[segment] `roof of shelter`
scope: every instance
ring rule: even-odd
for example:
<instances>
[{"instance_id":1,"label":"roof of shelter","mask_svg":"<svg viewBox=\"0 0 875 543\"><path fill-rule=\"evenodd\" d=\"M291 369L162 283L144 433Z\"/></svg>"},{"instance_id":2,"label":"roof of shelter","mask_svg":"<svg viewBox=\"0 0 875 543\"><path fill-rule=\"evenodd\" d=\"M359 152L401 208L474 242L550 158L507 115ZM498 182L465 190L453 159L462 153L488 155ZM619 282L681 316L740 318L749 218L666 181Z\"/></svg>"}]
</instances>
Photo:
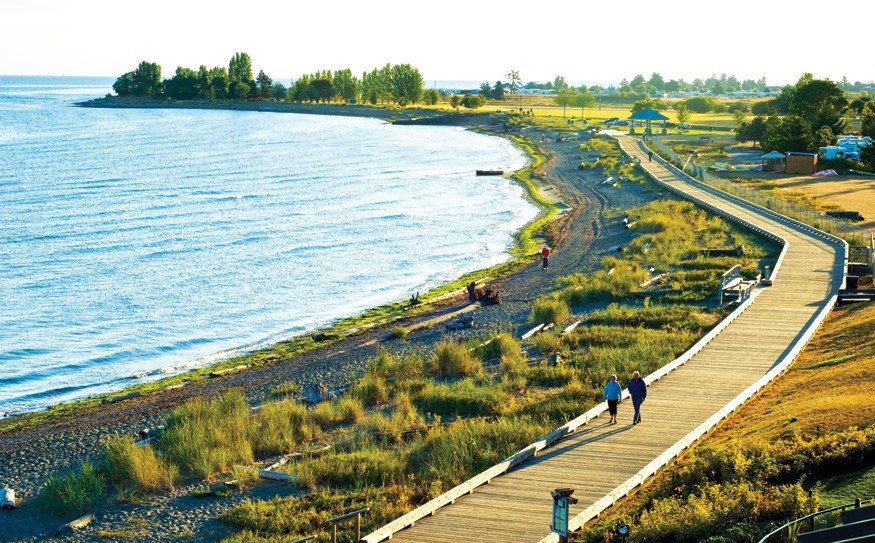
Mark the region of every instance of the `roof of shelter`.
<instances>
[{"instance_id":1,"label":"roof of shelter","mask_svg":"<svg viewBox=\"0 0 875 543\"><path fill-rule=\"evenodd\" d=\"M656 120L661 121L665 121L669 118L665 116L656 111L651 108L648 108L641 111L632 114L629 119L633 120L648 121L652 121Z\"/></svg>"},{"instance_id":2,"label":"roof of shelter","mask_svg":"<svg viewBox=\"0 0 875 543\"><path fill-rule=\"evenodd\" d=\"M777 151L773 151L771 152L761 156L761 159L783 159L787 157L784 154Z\"/></svg>"}]
</instances>

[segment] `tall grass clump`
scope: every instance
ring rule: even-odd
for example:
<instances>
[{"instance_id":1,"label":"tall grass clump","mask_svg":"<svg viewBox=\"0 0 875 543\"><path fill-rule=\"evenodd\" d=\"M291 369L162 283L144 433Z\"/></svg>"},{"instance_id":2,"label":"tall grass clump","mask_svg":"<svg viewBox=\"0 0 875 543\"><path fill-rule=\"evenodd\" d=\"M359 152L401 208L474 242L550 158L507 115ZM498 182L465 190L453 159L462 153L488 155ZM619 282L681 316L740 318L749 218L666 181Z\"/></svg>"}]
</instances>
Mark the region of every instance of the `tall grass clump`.
<instances>
[{"instance_id":1,"label":"tall grass clump","mask_svg":"<svg viewBox=\"0 0 875 543\"><path fill-rule=\"evenodd\" d=\"M445 491L506 458L542 436L550 426L537 423L526 417L502 418L492 423L482 420L460 420L448 426L433 428L417 449L411 454L410 463L433 493Z\"/></svg>"},{"instance_id":2,"label":"tall grass clump","mask_svg":"<svg viewBox=\"0 0 875 543\"><path fill-rule=\"evenodd\" d=\"M466 379L453 383L447 383L435 384L424 389L412 400L421 412L434 414L449 418L498 415L513 407L514 401L510 395L500 387L495 386L487 387L479 387L470 379Z\"/></svg>"},{"instance_id":3,"label":"tall grass clump","mask_svg":"<svg viewBox=\"0 0 875 543\"><path fill-rule=\"evenodd\" d=\"M526 358L519 341L512 334L503 331L502 333L496 334L486 346L482 348L482 357L486 359L491 359L498 358L500 362L499 374L504 375L516 375L523 372L526 367Z\"/></svg>"},{"instance_id":4,"label":"tall grass clump","mask_svg":"<svg viewBox=\"0 0 875 543\"><path fill-rule=\"evenodd\" d=\"M319 433L319 428L310 417L306 406L289 400L274 402L268 402L264 404L254 422L255 430L252 437L253 449L256 454L283 454L293 451L297 445L312 438Z\"/></svg>"},{"instance_id":5,"label":"tall grass clump","mask_svg":"<svg viewBox=\"0 0 875 543\"><path fill-rule=\"evenodd\" d=\"M363 405L368 406L372 406L384 404L388 401L388 392L385 378L378 374L372 372L368 372L354 382L347 394L350 397L360 400Z\"/></svg>"},{"instance_id":6,"label":"tall grass clump","mask_svg":"<svg viewBox=\"0 0 875 543\"><path fill-rule=\"evenodd\" d=\"M437 345L432 363L433 370L439 375L444 376L471 376L480 374L483 369L482 361L471 353L465 345L456 343L451 341L444 341Z\"/></svg>"},{"instance_id":7,"label":"tall grass clump","mask_svg":"<svg viewBox=\"0 0 875 543\"><path fill-rule=\"evenodd\" d=\"M233 391L217 399L208 401L197 399L173 410L159 442L159 448L167 457L186 471L204 477L230 469L234 463L252 463L254 456L250 438L252 427L249 406L241 392Z\"/></svg>"},{"instance_id":8,"label":"tall grass clump","mask_svg":"<svg viewBox=\"0 0 875 543\"><path fill-rule=\"evenodd\" d=\"M529 320L532 323L542 323L546 324L551 323L558 325L567 320L570 316L570 309L567 301L551 296L542 296L536 300L533 306Z\"/></svg>"},{"instance_id":9,"label":"tall grass clump","mask_svg":"<svg viewBox=\"0 0 875 543\"><path fill-rule=\"evenodd\" d=\"M604 269L590 275L577 273L558 279L557 284L560 288L556 296L570 306L575 306L594 301L612 301L627 298L638 289L638 285L646 281L649 277L649 273L639 264L633 261L620 260L608 257L603 264Z\"/></svg>"},{"instance_id":10,"label":"tall grass clump","mask_svg":"<svg viewBox=\"0 0 875 543\"><path fill-rule=\"evenodd\" d=\"M50 477L40 491L36 498L35 503L38 509L59 515L68 514L80 514L97 504L103 497L106 486L105 481L98 470L92 463L84 462L77 468L63 475Z\"/></svg>"},{"instance_id":11,"label":"tall grass clump","mask_svg":"<svg viewBox=\"0 0 875 543\"><path fill-rule=\"evenodd\" d=\"M164 459L156 456L154 449L150 446L137 447L131 437L116 437L107 442L105 446L105 459L104 466L110 480L114 483L120 494L127 495L171 490L179 477L179 470L176 466Z\"/></svg>"},{"instance_id":12,"label":"tall grass clump","mask_svg":"<svg viewBox=\"0 0 875 543\"><path fill-rule=\"evenodd\" d=\"M293 470L300 478L303 485L314 490L320 486L334 488L356 488L376 486L388 486L402 482L405 478L406 460L396 451L370 446L366 446L360 450L354 451L328 454L305 460L293 466Z\"/></svg>"}]
</instances>

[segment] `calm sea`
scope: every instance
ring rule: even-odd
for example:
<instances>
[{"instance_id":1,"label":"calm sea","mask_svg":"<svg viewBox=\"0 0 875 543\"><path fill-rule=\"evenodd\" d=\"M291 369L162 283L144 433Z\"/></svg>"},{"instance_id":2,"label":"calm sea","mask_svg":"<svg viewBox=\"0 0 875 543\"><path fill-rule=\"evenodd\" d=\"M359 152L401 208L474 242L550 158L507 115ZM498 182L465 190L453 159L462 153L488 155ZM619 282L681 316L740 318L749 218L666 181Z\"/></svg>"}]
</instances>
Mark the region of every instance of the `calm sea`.
<instances>
[{"instance_id":1,"label":"calm sea","mask_svg":"<svg viewBox=\"0 0 875 543\"><path fill-rule=\"evenodd\" d=\"M537 213L524 199L521 189L502 178L475 178L475 168L519 168L526 162L522 154L505 140L450 127L394 126L372 119L249 112L162 110L108 110L71 107L72 102L106 95L113 79L92 78L0 77L0 368L0 412L30 410L158 377L311 330L341 317L430 288L471 271L506 260L513 233Z\"/></svg>"}]
</instances>

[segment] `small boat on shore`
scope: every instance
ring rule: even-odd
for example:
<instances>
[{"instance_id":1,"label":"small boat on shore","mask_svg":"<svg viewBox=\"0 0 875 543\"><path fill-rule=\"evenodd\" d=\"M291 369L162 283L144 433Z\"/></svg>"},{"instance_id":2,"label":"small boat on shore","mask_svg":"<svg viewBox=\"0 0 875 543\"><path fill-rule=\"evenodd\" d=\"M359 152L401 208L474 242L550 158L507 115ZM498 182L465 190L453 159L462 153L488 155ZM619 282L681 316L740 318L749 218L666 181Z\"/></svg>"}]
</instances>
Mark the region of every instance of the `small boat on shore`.
<instances>
[{"instance_id":1,"label":"small boat on shore","mask_svg":"<svg viewBox=\"0 0 875 543\"><path fill-rule=\"evenodd\" d=\"M479 176L499 176L504 174L504 170L478 170L480 169L476 170L476 175Z\"/></svg>"}]
</instances>

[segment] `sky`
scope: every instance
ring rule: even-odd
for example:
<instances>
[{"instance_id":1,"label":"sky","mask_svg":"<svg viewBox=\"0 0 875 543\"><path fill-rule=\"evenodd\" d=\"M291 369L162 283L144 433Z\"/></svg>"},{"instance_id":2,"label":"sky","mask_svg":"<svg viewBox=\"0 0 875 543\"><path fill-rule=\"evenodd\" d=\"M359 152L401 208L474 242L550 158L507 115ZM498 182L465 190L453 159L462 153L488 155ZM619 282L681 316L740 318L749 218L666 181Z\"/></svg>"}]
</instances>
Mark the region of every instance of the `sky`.
<instances>
[{"instance_id":1,"label":"sky","mask_svg":"<svg viewBox=\"0 0 875 543\"><path fill-rule=\"evenodd\" d=\"M690 81L724 73L743 79L765 78L770 85L793 83L806 71L819 78L868 82L875 80L870 28L875 12L875 2L864 0L834 4L809 0L642 0L440 1L414 0L250 1L150 0L143 2L117 0L0 0L0 75L78 75L117 76L134 69L141 60L159 63L166 78L178 67L225 66L236 51L248 52L255 68L282 82L316 70L350 68L357 74L388 63L408 63L420 69L426 81L506 81L509 69L517 70L522 80L546 82L561 74L569 83L605 84L659 72L665 79L680 78Z\"/></svg>"}]
</instances>

